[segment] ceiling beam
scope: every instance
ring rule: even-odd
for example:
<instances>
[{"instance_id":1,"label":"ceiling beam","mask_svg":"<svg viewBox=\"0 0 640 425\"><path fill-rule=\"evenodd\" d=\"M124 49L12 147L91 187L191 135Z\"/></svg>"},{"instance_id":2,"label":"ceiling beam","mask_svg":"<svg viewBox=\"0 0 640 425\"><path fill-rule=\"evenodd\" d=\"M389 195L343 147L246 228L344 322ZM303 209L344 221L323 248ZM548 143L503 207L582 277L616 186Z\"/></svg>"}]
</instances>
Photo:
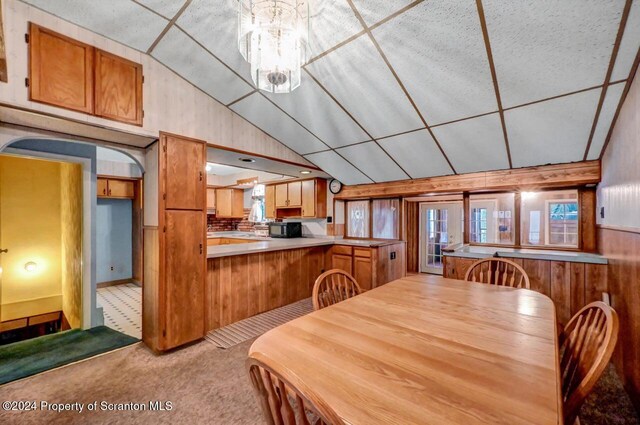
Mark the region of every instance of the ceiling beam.
<instances>
[{"instance_id":1,"label":"ceiling beam","mask_svg":"<svg viewBox=\"0 0 640 425\"><path fill-rule=\"evenodd\" d=\"M434 177L384 183L344 186L342 191L336 195L334 199L352 199L414 196L438 193L483 192L492 191L537 190L551 188L567 188L599 183L601 177L599 160L503 170Z\"/></svg>"},{"instance_id":2,"label":"ceiling beam","mask_svg":"<svg viewBox=\"0 0 640 425\"><path fill-rule=\"evenodd\" d=\"M590 149L604 101L605 100L609 84L617 56L620 45L625 29L632 3L632 0L626 0L621 19L616 38L603 85L601 93L595 114L590 133L584 154L583 160L587 160Z\"/></svg>"},{"instance_id":3,"label":"ceiling beam","mask_svg":"<svg viewBox=\"0 0 640 425\"><path fill-rule=\"evenodd\" d=\"M483 6L481 0L476 0L476 3L486 50L495 92L504 139L505 146L509 167L513 168L509 142L504 115L497 75L493 58L491 46Z\"/></svg>"}]
</instances>

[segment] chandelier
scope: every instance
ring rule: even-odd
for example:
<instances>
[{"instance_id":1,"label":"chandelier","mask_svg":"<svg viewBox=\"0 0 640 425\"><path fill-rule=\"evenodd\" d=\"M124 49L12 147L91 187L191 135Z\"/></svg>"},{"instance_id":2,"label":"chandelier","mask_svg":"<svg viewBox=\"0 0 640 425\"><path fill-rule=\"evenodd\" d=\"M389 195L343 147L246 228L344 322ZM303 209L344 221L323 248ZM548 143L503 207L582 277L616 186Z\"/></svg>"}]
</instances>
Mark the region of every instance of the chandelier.
<instances>
[{"instance_id":1,"label":"chandelier","mask_svg":"<svg viewBox=\"0 0 640 425\"><path fill-rule=\"evenodd\" d=\"M301 82L301 66L308 60L309 18L309 9L308 0L240 0L238 16L238 46L243 58L250 63L252 79L258 89L274 93L289 93L298 87Z\"/></svg>"}]
</instances>

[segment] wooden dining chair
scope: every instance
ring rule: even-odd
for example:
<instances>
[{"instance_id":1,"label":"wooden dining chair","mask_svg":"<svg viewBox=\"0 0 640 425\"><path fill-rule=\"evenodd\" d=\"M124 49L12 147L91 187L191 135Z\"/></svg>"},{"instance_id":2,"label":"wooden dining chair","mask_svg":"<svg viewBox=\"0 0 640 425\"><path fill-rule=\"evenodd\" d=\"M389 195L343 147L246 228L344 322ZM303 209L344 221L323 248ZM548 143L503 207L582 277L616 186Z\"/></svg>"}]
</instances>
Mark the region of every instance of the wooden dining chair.
<instances>
[{"instance_id":1,"label":"wooden dining chair","mask_svg":"<svg viewBox=\"0 0 640 425\"><path fill-rule=\"evenodd\" d=\"M465 275L465 280L467 281L483 283L501 286L509 286L509 287L530 289L530 283L528 275L520 265L512 261L500 258L489 258L479 260L473 263L467 271Z\"/></svg>"},{"instance_id":2,"label":"wooden dining chair","mask_svg":"<svg viewBox=\"0 0 640 425\"><path fill-rule=\"evenodd\" d=\"M562 391L564 407L565 424L570 425L577 423L577 419L580 408L602 374L612 356L617 340L619 324L617 314L610 306L599 301L584 306L569 322L564 329L560 342Z\"/></svg>"},{"instance_id":3,"label":"wooden dining chair","mask_svg":"<svg viewBox=\"0 0 640 425\"><path fill-rule=\"evenodd\" d=\"M336 269L332 269L320 275L315 281L312 294L314 310L319 310L352 297L360 294L362 291L355 279L348 273L342 270Z\"/></svg>"},{"instance_id":4,"label":"wooden dining chair","mask_svg":"<svg viewBox=\"0 0 640 425\"><path fill-rule=\"evenodd\" d=\"M247 367L255 393L257 397L267 423L271 425L340 425L345 424L331 407L302 382L295 378L288 379L283 376L287 368L274 365L268 365L269 361L263 356L256 357L254 353L247 361Z\"/></svg>"}]
</instances>

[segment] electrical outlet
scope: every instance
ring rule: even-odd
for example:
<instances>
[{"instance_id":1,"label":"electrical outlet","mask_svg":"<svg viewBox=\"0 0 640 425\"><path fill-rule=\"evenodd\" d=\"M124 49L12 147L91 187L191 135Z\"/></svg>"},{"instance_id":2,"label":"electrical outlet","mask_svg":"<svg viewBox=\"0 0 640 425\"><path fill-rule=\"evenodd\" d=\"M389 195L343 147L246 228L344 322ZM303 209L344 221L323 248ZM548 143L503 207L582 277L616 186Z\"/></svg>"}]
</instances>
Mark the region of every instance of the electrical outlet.
<instances>
[{"instance_id":1,"label":"electrical outlet","mask_svg":"<svg viewBox=\"0 0 640 425\"><path fill-rule=\"evenodd\" d=\"M391 260L395 260L396 258L396 252L394 251L390 253L390 258Z\"/></svg>"},{"instance_id":2,"label":"electrical outlet","mask_svg":"<svg viewBox=\"0 0 640 425\"><path fill-rule=\"evenodd\" d=\"M111 266L110 269L110 271L114 271L114 266Z\"/></svg>"}]
</instances>

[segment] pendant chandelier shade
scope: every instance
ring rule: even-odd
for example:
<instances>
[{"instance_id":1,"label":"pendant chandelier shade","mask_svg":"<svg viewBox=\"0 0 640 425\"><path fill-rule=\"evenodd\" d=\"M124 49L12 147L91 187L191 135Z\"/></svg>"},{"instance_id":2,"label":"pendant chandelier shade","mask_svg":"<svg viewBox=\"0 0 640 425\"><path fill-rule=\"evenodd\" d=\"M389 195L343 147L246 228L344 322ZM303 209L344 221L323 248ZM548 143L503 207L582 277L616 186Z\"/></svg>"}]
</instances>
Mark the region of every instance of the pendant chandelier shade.
<instances>
[{"instance_id":1,"label":"pendant chandelier shade","mask_svg":"<svg viewBox=\"0 0 640 425\"><path fill-rule=\"evenodd\" d=\"M252 79L257 89L275 93L289 93L298 87L301 82L301 67L308 59L309 45L309 9L308 0L240 0L238 15L238 46L243 58L250 63Z\"/></svg>"}]
</instances>

